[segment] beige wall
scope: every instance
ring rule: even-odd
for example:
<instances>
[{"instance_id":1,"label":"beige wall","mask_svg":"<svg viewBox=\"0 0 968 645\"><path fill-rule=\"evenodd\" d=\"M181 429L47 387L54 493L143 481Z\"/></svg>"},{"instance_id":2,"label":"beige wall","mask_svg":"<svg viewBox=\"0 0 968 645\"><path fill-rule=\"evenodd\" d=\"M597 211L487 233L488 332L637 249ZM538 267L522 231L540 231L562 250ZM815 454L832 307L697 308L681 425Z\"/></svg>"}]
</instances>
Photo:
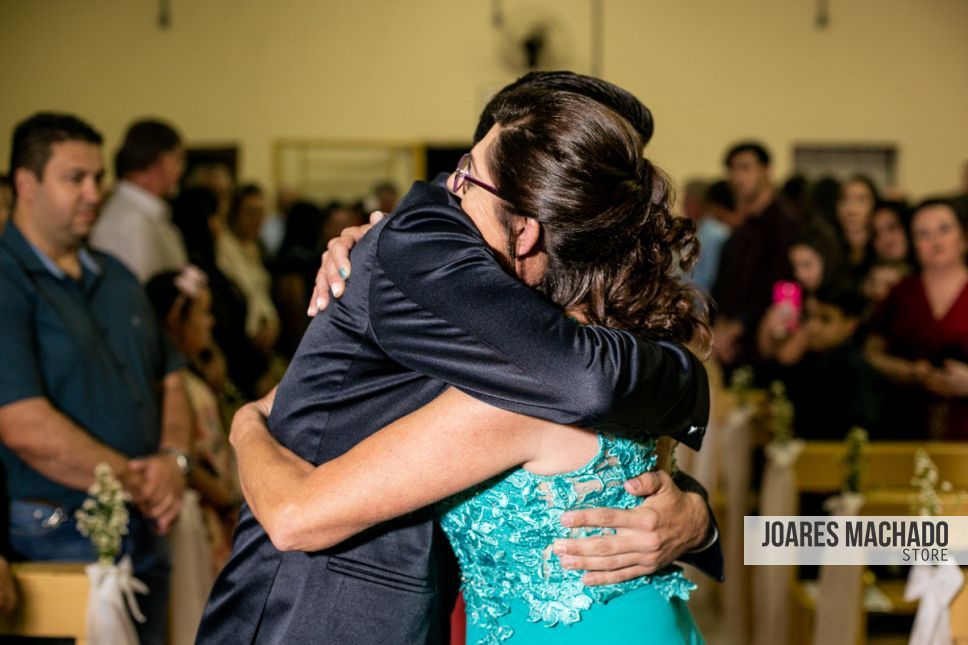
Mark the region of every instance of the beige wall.
<instances>
[{"instance_id":1,"label":"beige wall","mask_svg":"<svg viewBox=\"0 0 968 645\"><path fill-rule=\"evenodd\" d=\"M0 153L6 161L10 128L17 120L38 109L70 110L88 118L105 133L110 154L127 122L136 116L157 113L177 123L191 144L238 142L242 148L242 176L267 181L271 178L271 144L276 138L299 136L334 138L452 141L468 139L485 96L515 76L496 55L499 40L490 25L491 3L426 0L173 0L173 25L165 32L156 26L157 3L152 0L0 0ZM833 2L830 28L820 33L813 25L815 0L605 0L603 75L635 92L653 108L659 126L650 154L676 177L717 174L723 149L738 137L759 137L774 149L778 176L790 169L791 142L897 142L900 147L900 184L916 194L955 187L959 165L968 155L968 0L841 0ZM503 0L509 13L543 10L559 16L567 43L564 65L588 72L590 0Z\"/></svg>"}]
</instances>

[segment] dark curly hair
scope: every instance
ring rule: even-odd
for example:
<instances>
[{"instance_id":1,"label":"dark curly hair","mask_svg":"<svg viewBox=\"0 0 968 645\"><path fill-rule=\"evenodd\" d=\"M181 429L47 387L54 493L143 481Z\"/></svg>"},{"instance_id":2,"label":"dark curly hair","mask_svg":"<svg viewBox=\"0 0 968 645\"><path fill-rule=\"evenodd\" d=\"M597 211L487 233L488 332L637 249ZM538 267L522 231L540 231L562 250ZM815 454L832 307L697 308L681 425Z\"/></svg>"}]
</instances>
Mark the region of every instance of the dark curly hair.
<instances>
[{"instance_id":1,"label":"dark curly hair","mask_svg":"<svg viewBox=\"0 0 968 645\"><path fill-rule=\"evenodd\" d=\"M708 349L709 334L704 300L683 277L697 261L699 248L693 221L671 214L672 189L670 180L641 154L642 138L627 120L595 100L569 92L523 88L506 97L495 118L502 128L490 151L491 175L504 201L505 214L537 219L542 225L541 245L548 257L548 269L539 288L552 301L566 308L581 307L590 323L627 330L653 339L687 343L698 338L704 350Z\"/></svg>"}]
</instances>

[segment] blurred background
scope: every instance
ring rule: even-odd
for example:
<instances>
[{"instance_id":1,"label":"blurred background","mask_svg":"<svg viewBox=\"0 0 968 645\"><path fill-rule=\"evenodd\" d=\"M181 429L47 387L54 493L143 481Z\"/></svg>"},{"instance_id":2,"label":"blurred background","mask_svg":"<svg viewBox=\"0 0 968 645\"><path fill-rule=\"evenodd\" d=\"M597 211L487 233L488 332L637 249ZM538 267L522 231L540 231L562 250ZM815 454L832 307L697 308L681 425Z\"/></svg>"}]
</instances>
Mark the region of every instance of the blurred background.
<instances>
[{"instance_id":1,"label":"blurred background","mask_svg":"<svg viewBox=\"0 0 968 645\"><path fill-rule=\"evenodd\" d=\"M120 3L107 0L0 0L0 55L8 62L0 79L0 124L6 129L39 108L73 112L93 122L106 135L105 151L115 150L127 124L139 116L158 115L177 125L189 146L235 150L238 177L268 185L298 178L294 148L309 145L326 149L354 143L361 165L383 163L400 175L423 174L422 146L446 148L466 146L481 108L492 93L527 70L521 43L536 32L544 35L537 65L599 75L632 91L653 110L657 124L650 155L676 179L719 174L724 149L737 139L758 138L774 151L774 176L782 178L796 169L796 147L872 147L896 152L891 187L917 194L950 192L956 187L968 144L968 38L968 3L963 0L734 1L592 0L457 2L370 0L365 2L289 0L268 4L251 0L146 0ZM381 161L373 146L414 151L414 158ZM1 139L0 156L7 159L9 141Z\"/></svg>"}]
</instances>

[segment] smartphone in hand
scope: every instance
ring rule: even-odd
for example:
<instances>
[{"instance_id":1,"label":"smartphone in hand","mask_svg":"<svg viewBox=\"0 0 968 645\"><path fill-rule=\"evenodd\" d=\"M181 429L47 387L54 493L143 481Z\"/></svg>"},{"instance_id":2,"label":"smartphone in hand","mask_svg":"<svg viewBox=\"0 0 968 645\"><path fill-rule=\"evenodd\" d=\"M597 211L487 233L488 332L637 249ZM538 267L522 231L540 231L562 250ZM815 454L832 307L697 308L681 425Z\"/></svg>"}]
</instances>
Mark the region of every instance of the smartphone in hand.
<instances>
[{"instance_id":1,"label":"smartphone in hand","mask_svg":"<svg viewBox=\"0 0 968 645\"><path fill-rule=\"evenodd\" d=\"M801 287L798 283L790 281L779 281L774 284L773 291L773 304L779 308L783 313L784 323L788 332L794 331L798 328L803 304L802 301L803 296Z\"/></svg>"}]
</instances>

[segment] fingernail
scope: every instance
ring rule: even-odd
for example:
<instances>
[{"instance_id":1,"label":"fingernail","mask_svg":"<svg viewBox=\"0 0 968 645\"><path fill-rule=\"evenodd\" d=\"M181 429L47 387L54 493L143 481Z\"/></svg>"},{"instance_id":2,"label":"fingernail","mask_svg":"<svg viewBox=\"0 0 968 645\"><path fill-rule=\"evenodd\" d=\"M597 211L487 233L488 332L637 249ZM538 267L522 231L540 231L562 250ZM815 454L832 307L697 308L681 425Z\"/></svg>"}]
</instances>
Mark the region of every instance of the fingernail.
<instances>
[{"instance_id":1,"label":"fingernail","mask_svg":"<svg viewBox=\"0 0 968 645\"><path fill-rule=\"evenodd\" d=\"M560 540L556 540L553 544L553 553L560 556L567 554L567 547L565 543Z\"/></svg>"},{"instance_id":2,"label":"fingernail","mask_svg":"<svg viewBox=\"0 0 968 645\"><path fill-rule=\"evenodd\" d=\"M567 569L571 569L575 567L575 562L574 558L567 556L560 558L560 563L563 568Z\"/></svg>"},{"instance_id":3,"label":"fingernail","mask_svg":"<svg viewBox=\"0 0 968 645\"><path fill-rule=\"evenodd\" d=\"M636 479L625 481L625 487L628 492L633 494L638 493L641 489L640 482Z\"/></svg>"},{"instance_id":4,"label":"fingernail","mask_svg":"<svg viewBox=\"0 0 968 645\"><path fill-rule=\"evenodd\" d=\"M566 527L570 527L574 525L573 519L571 515L566 514L561 516L561 524Z\"/></svg>"},{"instance_id":5,"label":"fingernail","mask_svg":"<svg viewBox=\"0 0 968 645\"><path fill-rule=\"evenodd\" d=\"M345 268L341 266L338 270L338 272L342 279L347 279L349 275L349 271Z\"/></svg>"},{"instance_id":6,"label":"fingernail","mask_svg":"<svg viewBox=\"0 0 968 645\"><path fill-rule=\"evenodd\" d=\"M323 298L322 297L318 297L316 301L316 308L317 310L321 310L325 306L325 302Z\"/></svg>"},{"instance_id":7,"label":"fingernail","mask_svg":"<svg viewBox=\"0 0 968 645\"><path fill-rule=\"evenodd\" d=\"M307 315L309 316L313 316L314 314L314 308L315 307L311 306L307 308Z\"/></svg>"},{"instance_id":8,"label":"fingernail","mask_svg":"<svg viewBox=\"0 0 968 645\"><path fill-rule=\"evenodd\" d=\"M338 298L342 294L343 290L343 289L342 285L335 284L331 286L331 290L334 296Z\"/></svg>"}]
</instances>

